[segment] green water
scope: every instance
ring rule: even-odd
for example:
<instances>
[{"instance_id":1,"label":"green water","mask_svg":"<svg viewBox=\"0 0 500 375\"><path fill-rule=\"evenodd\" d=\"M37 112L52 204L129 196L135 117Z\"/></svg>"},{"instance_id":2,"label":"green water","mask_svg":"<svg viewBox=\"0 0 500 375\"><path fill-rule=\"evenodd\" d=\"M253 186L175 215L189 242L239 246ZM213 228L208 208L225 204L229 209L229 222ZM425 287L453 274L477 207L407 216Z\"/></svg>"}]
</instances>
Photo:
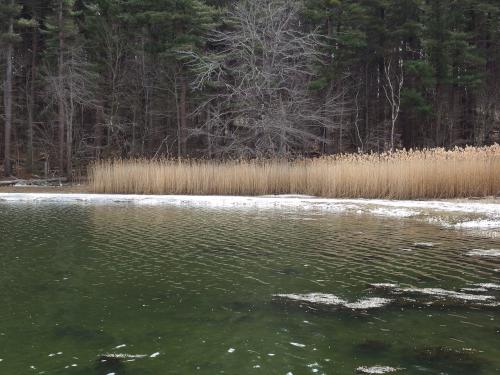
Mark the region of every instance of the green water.
<instances>
[{"instance_id":1,"label":"green water","mask_svg":"<svg viewBox=\"0 0 500 375\"><path fill-rule=\"evenodd\" d=\"M295 374L354 374L358 366L380 365L405 368L395 374L500 374L500 308L483 308L475 306L402 306L395 304L367 311L325 310L302 305L277 303L271 296L276 293L331 293L349 300L378 295L367 287L369 283L397 282L403 286L440 288L455 290L477 283L500 283L500 259L466 256L468 250L500 248L499 239L485 238L408 219L394 219L300 211L181 208L161 206L0 203L0 374ZM102 361L106 354L148 355L143 358ZM433 242L434 246L425 248L414 247L415 242ZM488 291L498 299L500 292Z\"/></svg>"}]
</instances>

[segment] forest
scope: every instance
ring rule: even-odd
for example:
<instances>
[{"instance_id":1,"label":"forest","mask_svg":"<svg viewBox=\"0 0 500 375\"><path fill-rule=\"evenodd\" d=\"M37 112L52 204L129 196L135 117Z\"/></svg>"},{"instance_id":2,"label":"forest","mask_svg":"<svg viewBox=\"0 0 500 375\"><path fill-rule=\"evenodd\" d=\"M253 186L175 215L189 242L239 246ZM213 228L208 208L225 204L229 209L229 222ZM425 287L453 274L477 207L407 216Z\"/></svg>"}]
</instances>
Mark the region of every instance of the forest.
<instances>
[{"instance_id":1,"label":"forest","mask_svg":"<svg viewBox=\"0 0 500 375\"><path fill-rule=\"evenodd\" d=\"M83 0L0 0L0 78L2 86L0 148L4 175L25 174L65 175L69 178L85 169L90 162L103 159L168 158L225 160L270 158L293 159L354 152L364 153L423 148L490 145L500 141L500 2L496 0Z\"/></svg>"}]
</instances>

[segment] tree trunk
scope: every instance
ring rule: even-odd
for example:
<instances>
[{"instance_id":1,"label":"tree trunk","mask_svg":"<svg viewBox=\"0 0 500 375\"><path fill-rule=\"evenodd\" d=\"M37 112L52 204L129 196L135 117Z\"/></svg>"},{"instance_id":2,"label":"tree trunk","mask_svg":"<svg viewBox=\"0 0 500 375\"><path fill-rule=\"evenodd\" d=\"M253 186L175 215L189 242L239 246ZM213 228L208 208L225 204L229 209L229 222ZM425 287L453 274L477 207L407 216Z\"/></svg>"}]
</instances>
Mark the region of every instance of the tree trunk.
<instances>
[{"instance_id":1,"label":"tree trunk","mask_svg":"<svg viewBox=\"0 0 500 375\"><path fill-rule=\"evenodd\" d=\"M181 154L178 156L186 156L187 150L186 148L187 134L187 83L185 78L181 76L179 81L180 83L179 113L179 149Z\"/></svg>"},{"instance_id":2,"label":"tree trunk","mask_svg":"<svg viewBox=\"0 0 500 375\"><path fill-rule=\"evenodd\" d=\"M95 120L94 133L94 142L95 152L94 156L98 161L101 157L101 153L103 136L103 125L105 120L104 117L104 112L103 105L104 104L100 103L96 110L95 116L96 122Z\"/></svg>"},{"instance_id":3,"label":"tree trunk","mask_svg":"<svg viewBox=\"0 0 500 375\"><path fill-rule=\"evenodd\" d=\"M28 106L28 118L27 141L27 152L26 159L27 157L26 168L27 172L30 173L33 171L33 134L34 112L35 84L37 69L37 59L36 61L37 54L38 40L37 36L38 30L34 27L32 37L32 50L31 73L31 77L29 89Z\"/></svg>"},{"instance_id":4,"label":"tree trunk","mask_svg":"<svg viewBox=\"0 0 500 375\"><path fill-rule=\"evenodd\" d=\"M6 76L4 97L5 115L5 144L4 153L5 151L4 160L4 173L7 177L12 174L11 153L11 141L12 119L12 69L13 47L12 42L9 42L6 51ZM8 28L9 35L13 35L13 25L14 21L12 17L10 17L9 22L9 30ZM14 1L11 0L11 5L14 6Z\"/></svg>"},{"instance_id":5,"label":"tree trunk","mask_svg":"<svg viewBox=\"0 0 500 375\"><path fill-rule=\"evenodd\" d=\"M208 158L211 159L212 157L213 152L212 137L211 115L210 111L212 106L208 106L206 113L207 134L207 142Z\"/></svg>"},{"instance_id":6,"label":"tree trunk","mask_svg":"<svg viewBox=\"0 0 500 375\"><path fill-rule=\"evenodd\" d=\"M133 111L132 130L132 138L130 150L129 155L129 157L134 157L136 152L136 114L137 110L135 105L134 103Z\"/></svg>"},{"instance_id":7,"label":"tree trunk","mask_svg":"<svg viewBox=\"0 0 500 375\"><path fill-rule=\"evenodd\" d=\"M67 130L66 135L67 135L66 146L66 174L68 181L71 181L72 177L72 147L73 137L72 135L73 131L73 127L71 122L68 122Z\"/></svg>"},{"instance_id":8,"label":"tree trunk","mask_svg":"<svg viewBox=\"0 0 500 375\"><path fill-rule=\"evenodd\" d=\"M73 119L75 111L74 110L74 99L73 86L72 81L69 86L69 101L70 107L68 113L67 129L66 134L67 138L66 139L66 174L68 181L72 181L72 155L73 133ZM73 54L71 57L71 66L74 66Z\"/></svg>"},{"instance_id":9,"label":"tree trunk","mask_svg":"<svg viewBox=\"0 0 500 375\"><path fill-rule=\"evenodd\" d=\"M59 151L59 167L60 173L64 173L64 166L65 126L64 99L63 96L64 95L63 84L63 66L64 62L63 53L64 46L63 13L63 0L59 0L58 19L59 34L58 35L59 42L58 59L58 129Z\"/></svg>"}]
</instances>

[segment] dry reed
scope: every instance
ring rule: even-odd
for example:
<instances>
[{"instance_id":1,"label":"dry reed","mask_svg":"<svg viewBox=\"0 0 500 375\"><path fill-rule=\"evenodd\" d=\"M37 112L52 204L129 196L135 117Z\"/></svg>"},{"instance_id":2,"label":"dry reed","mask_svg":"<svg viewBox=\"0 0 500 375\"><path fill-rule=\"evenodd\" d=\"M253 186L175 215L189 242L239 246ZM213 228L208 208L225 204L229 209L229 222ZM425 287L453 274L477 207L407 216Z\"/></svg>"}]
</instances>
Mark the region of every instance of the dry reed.
<instances>
[{"instance_id":1,"label":"dry reed","mask_svg":"<svg viewBox=\"0 0 500 375\"><path fill-rule=\"evenodd\" d=\"M351 154L296 161L269 160L216 162L212 161L134 160L99 161L90 167L89 178L92 191L100 193L169 194L229 195L305 194L323 197L382 198L404 199L478 197L500 194L500 145L479 148L471 147L450 150L438 149L413 150L379 154Z\"/></svg>"}]
</instances>

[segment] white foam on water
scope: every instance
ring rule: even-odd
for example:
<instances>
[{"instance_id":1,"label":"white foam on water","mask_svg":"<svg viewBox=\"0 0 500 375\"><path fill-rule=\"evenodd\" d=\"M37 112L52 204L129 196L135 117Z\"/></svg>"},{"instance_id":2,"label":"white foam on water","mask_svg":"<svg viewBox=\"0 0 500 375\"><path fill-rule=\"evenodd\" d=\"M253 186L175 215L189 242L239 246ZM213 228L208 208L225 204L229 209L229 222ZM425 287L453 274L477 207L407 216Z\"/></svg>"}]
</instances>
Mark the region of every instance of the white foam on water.
<instances>
[{"instance_id":1,"label":"white foam on water","mask_svg":"<svg viewBox=\"0 0 500 375\"><path fill-rule=\"evenodd\" d=\"M398 286L398 284L392 283L371 283L370 286L377 288L397 288Z\"/></svg>"},{"instance_id":2,"label":"white foam on water","mask_svg":"<svg viewBox=\"0 0 500 375\"><path fill-rule=\"evenodd\" d=\"M150 358L154 358L160 355L160 352L156 352L152 354L151 353Z\"/></svg>"},{"instance_id":3,"label":"white foam on water","mask_svg":"<svg viewBox=\"0 0 500 375\"><path fill-rule=\"evenodd\" d=\"M494 296L486 295L479 295L460 292L438 288L406 288L400 287L396 284L382 283L374 283L369 285L375 288L390 289L392 291L398 293L409 293L425 295L441 298L447 298L466 301L473 301L488 302L496 299Z\"/></svg>"},{"instance_id":4,"label":"white foam on water","mask_svg":"<svg viewBox=\"0 0 500 375\"><path fill-rule=\"evenodd\" d=\"M330 306L336 306L343 307L354 310L357 309L369 309L382 307L392 302L391 299L375 297L371 297L363 298L357 301L350 302L333 294L321 293L309 293L305 294L276 294L272 296L291 300Z\"/></svg>"},{"instance_id":5,"label":"white foam on water","mask_svg":"<svg viewBox=\"0 0 500 375\"><path fill-rule=\"evenodd\" d=\"M301 348L303 348L307 346L304 344L294 342L290 342L290 345Z\"/></svg>"},{"instance_id":6,"label":"white foam on water","mask_svg":"<svg viewBox=\"0 0 500 375\"><path fill-rule=\"evenodd\" d=\"M388 366L380 366L376 365L378 366L370 366L372 367L362 366L357 368L356 371L360 373L369 374L383 374L395 372L401 370L401 368L396 368Z\"/></svg>"},{"instance_id":7,"label":"white foam on water","mask_svg":"<svg viewBox=\"0 0 500 375\"><path fill-rule=\"evenodd\" d=\"M416 216L420 214L420 212L419 211L402 208L383 208L382 207L378 208L369 210L369 213L376 215L382 216L393 217L401 217L406 218Z\"/></svg>"},{"instance_id":8,"label":"white foam on water","mask_svg":"<svg viewBox=\"0 0 500 375\"><path fill-rule=\"evenodd\" d=\"M352 303L347 303L343 305L346 307L352 309L368 309L379 308L384 306L392 302L392 301L393 300L385 298L374 297L370 298L364 298Z\"/></svg>"},{"instance_id":9,"label":"white foam on water","mask_svg":"<svg viewBox=\"0 0 500 375\"><path fill-rule=\"evenodd\" d=\"M491 290L500 290L500 284L490 283L481 283L477 284L473 284L476 286L482 289Z\"/></svg>"},{"instance_id":10,"label":"white foam on water","mask_svg":"<svg viewBox=\"0 0 500 375\"><path fill-rule=\"evenodd\" d=\"M454 225L456 228L477 229L483 229L500 228L500 220L490 220L484 219L486 220L476 220L468 221L457 223Z\"/></svg>"},{"instance_id":11,"label":"white foam on water","mask_svg":"<svg viewBox=\"0 0 500 375\"><path fill-rule=\"evenodd\" d=\"M492 249L488 250L478 249L474 249L466 253L466 255L473 256L492 257L500 257L500 249Z\"/></svg>"},{"instance_id":12,"label":"white foam on water","mask_svg":"<svg viewBox=\"0 0 500 375\"><path fill-rule=\"evenodd\" d=\"M137 354L117 353L108 353L103 355L105 357L121 359L138 359L147 357L147 355L145 354Z\"/></svg>"},{"instance_id":13,"label":"white foam on water","mask_svg":"<svg viewBox=\"0 0 500 375\"><path fill-rule=\"evenodd\" d=\"M121 348L126 347L126 344L122 344L115 347L115 349L117 349Z\"/></svg>"},{"instance_id":14,"label":"white foam on water","mask_svg":"<svg viewBox=\"0 0 500 375\"><path fill-rule=\"evenodd\" d=\"M417 242L413 244L415 247L426 248L431 248L435 246L437 244L430 242Z\"/></svg>"},{"instance_id":15,"label":"white foam on water","mask_svg":"<svg viewBox=\"0 0 500 375\"><path fill-rule=\"evenodd\" d=\"M305 294L276 294L273 296L287 299L292 300L307 302L328 305L343 305L348 302L337 296L332 294L322 293L309 293Z\"/></svg>"},{"instance_id":16,"label":"white foam on water","mask_svg":"<svg viewBox=\"0 0 500 375\"><path fill-rule=\"evenodd\" d=\"M487 288L481 287L476 287L474 288L461 288L460 290L461 292L465 292L470 293L470 292L474 293L481 292L487 292L488 290Z\"/></svg>"},{"instance_id":17,"label":"white foam on water","mask_svg":"<svg viewBox=\"0 0 500 375\"><path fill-rule=\"evenodd\" d=\"M449 297L455 299L463 300L468 301L488 301L496 298L494 296L482 295L476 295L447 290L439 288L400 288L397 290L404 292L408 292L421 294L434 296L445 297Z\"/></svg>"},{"instance_id":18,"label":"white foam on water","mask_svg":"<svg viewBox=\"0 0 500 375\"><path fill-rule=\"evenodd\" d=\"M236 349L232 348L230 348L226 351L229 353L231 353L235 352Z\"/></svg>"}]
</instances>

